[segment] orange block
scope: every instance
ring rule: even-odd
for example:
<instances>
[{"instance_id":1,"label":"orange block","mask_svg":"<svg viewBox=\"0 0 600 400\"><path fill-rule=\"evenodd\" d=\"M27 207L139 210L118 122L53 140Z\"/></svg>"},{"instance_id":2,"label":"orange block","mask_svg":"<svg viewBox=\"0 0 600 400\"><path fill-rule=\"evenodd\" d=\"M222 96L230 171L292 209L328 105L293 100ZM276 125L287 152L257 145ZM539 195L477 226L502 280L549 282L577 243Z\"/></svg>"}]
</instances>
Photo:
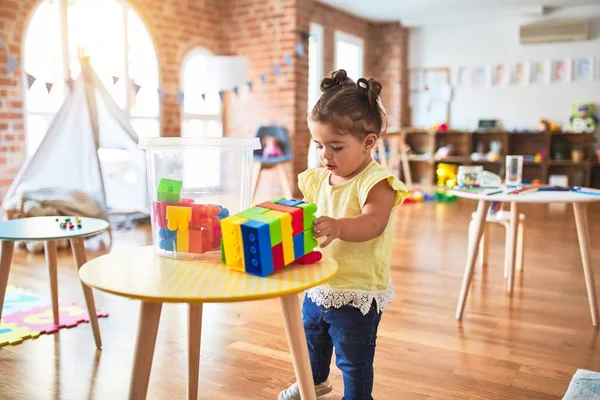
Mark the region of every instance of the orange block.
<instances>
[{"instance_id":1,"label":"orange block","mask_svg":"<svg viewBox=\"0 0 600 400\"><path fill-rule=\"evenodd\" d=\"M200 254L204 253L203 249L202 230L200 229L189 229L189 253L195 253Z\"/></svg>"}]
</instances>

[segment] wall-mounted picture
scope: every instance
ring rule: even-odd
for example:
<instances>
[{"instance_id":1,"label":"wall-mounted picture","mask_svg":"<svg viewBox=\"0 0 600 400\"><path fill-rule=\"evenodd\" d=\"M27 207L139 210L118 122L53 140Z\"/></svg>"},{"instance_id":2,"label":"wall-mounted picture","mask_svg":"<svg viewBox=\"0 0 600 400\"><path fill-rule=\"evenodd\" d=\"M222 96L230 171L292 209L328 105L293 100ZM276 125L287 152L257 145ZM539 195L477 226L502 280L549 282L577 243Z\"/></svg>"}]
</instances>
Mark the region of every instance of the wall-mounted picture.
<instances>
[{"instance_id":1,"label":"wall-mounted picture","mask_svg":"<svg viewBox=\"0 0 600 400\"><path fill-rule=\"evenodd\" d=\"M470 71L469 67L465 66L460 66L457 68L456 75L456 86L459 87L465 87L470 85L469 72Z\"/></svg>"},{"instance_id":2,"label":"wall-mounted picture","mask_svg":"<svg viewBox=\"0 0 600 400\"><path fill-rule=\"evenodd\" d=\"M567 83L571 81L572 73L572 64L571 59L567 58L561 59L553 60L551 64L551 81L558 83Z\"/></svg>"},{"instance_id":3,"label":"wall-mounted picture","mask_svg":"<svg viewBox=\"0 0 600 400\"><path fill-rule=\"evenodd\" d=\"M595 61L593 56L589 57L582 57L574 59L574 63L573 80L577 82L591 81L594 79Z\"/></svg>"},{"instance_id":4,"label":"wall-mounted picture","mask_svg":"<svg viewBox=\"0 0 600 400\"><path fill-rule=\"evenodd\" d=\"M492 84L495 86L503 86L509 84L509 69L505 64L501 63L502 64L497 64L493 65L492 70Z\"/></svg>"},{"instance_id":5,"label":"wall-mounted picture","mask_svg":"<svg viewBox=\"0 0 600 400\"><path fill-rule=\"evenodd\" d=\"M528 62L516 62L513 66L512 70L511 79L511 83L514 85L528 85L530 78L530 71Z\"/></svg>"},{"instance_id":6,"label":"wall-mounted picture","mask_svg":"<svg viewBox=\"0 0 600 400\"><path fill-rule=\"evenodd\" d=\"M485 66L475 66L472 71L472 86L478 87L489 86L490 82L490 78L489 67Z\"/></svg>"},{"instance_id":7,"label":"wall-mounted picture","mask_svg":"<svg viewBox=\"0 0 600 400\"><path fill-rule=\"evenodd\" d=\"M536 61L531 63L531 70L530 68L531 77L530 82L534 84L544 84L549 83L550 79L549 63L545 61Z\"/></svg>"}]
</instances>

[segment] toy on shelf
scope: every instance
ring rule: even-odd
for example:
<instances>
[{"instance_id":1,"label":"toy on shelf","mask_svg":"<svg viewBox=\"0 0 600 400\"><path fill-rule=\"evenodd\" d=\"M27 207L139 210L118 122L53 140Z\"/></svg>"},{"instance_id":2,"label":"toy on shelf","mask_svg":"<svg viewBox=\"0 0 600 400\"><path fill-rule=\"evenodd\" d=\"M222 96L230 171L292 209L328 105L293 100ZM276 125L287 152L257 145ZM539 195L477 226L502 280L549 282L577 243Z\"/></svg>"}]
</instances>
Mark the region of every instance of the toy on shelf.
<instances>
[{"instance_id":1,"label":"toy on shelf","mask_svg":"<svg viewBox=\"0 0 600 400\"><path fill-rule=\"evenodd\" d=\"M570 123L569 131L577 133L594 133L596 129L598 122L598 117L594 113L594 104L590 103L581 103L573 105L573 112L569 119Z\"/></svg>"},{"instance_id":2,"label":"toy on shelf","mask_svg":"<svg viewBox=\"0 0 600 400\"><path fill-rule=\"evenodd\" d=\"M263 157L278 157L284 155L283 150L280 143L278 139L273 136L266 136L263 140L263 148L262 153Z\"/></svg>"},{"instance_id":3,"label":"toy on shelf","mask_svg":"<svg viewBox=\"0 0 600 400\"><path fill-rule=\"evenodd\" d=\"M549 121L545 119L540 119L538 127L538 131L545 132L559 132L561 127L557 124Z\"/></svg>"},{"instance_id":4,"label":"toy on shelf","mask_svg":"<svg viewBox=\"0 0 600 400\"><path fill-rule=\"evenodd\" d=\"M449 131L448 125L447 123L444 123L440 124L435 124L432 126L432 130L435 132L441 133L445 133Z\"/></svg>"},{"instance_id":5,"label":"toy on shelf","mask_svg":"<svg viewBox=\"0 0 600 400\"><path fill-rule=\"evenodd\" d=\"M223 235L222 242L222 261L230 268L243 272L263 277L294 262L305 264L313 263L319 261L322 253L312 251L319 245L314 237L313 225L315 220L316 205L294 200L287 200L283 198L277 198L257 205L253 207L223 219L221 223Z\"/></svg>"},{"instance_id":6,"label":"toy on shelf","mask_svg":"<svg viewBox=\"0 0 600 400\"><path fill-rule=\"evenodd\" d=\"M211 251L218 250L222 236L221 229L221 220L229 215L228 209L216 204L195 204L194 199L181 198L182 181L163 178L160 182L157 193L158 201L153 202L153 219L159 230L158 234L159 246L162 250L172 252L201 254Z\"/></svg>"},{"instance_id":7,"label":"toy on shelf","mask_svg":"<svg viewBox=\"0 0 600 400\"><path fill-rule=\"evenodd\" d=\"M497 162L501 160L502 158L502 145L501 141L495 140L494 140L490 142L490 152L488 152L486 157L488 162Z\"/></svg>"}]
</instances>

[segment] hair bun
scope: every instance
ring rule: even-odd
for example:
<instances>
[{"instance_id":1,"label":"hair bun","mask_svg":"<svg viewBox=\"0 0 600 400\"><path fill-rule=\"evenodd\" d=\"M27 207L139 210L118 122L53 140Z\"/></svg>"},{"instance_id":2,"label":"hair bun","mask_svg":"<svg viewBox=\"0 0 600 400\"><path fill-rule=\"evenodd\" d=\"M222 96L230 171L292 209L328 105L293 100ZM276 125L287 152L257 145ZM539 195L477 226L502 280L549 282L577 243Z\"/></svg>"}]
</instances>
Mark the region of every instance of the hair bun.
<instances>
[{"instance_id":1,"label":"hair bun","mask_svg":"<svg viewBox=\"0 0 600 400\"><path fill-rule=\"evenodd\" d=\"M369 102L374 108L377 108L377 100L381 93L382 89L382 85L376 80L371 78L367 80L367 79L363 78L359 78L357 82L357 87L364 90L368 96Z\"/></svg>"},{"instance_id":2,"label":"hair bun","mask_svg":"<svg viewBox=\"0 0 600 400\"><path fill-rule=\"evenodd\" d=\"M334 88L339 87L355 83L347 75L346 71L344 69L340 69L330 73L329 77L324 78L321 82L320 86L322 91L325 92Z\"/></svg>"}]
</instances>

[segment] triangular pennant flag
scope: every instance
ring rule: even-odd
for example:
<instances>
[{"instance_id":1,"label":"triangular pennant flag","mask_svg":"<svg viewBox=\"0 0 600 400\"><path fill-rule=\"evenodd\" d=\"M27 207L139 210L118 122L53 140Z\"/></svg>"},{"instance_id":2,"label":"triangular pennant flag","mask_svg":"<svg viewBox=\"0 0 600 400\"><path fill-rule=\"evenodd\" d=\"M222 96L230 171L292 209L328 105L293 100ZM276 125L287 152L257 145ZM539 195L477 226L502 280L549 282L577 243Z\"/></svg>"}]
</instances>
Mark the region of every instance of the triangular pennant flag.
<instances>
[{"instance_id":1,"label":"triangular pennant flag","mask_svg":"<svg viewBox=\"0 0 600 400\"><path fill-rule=\"evenodd\" d=\"M112 76L113 84L116 84L118 82L120 78L116 76Z\"/></svg>"},{"instance_id":2,"label":"triangular pennant flag","mask_svg":"<svg viewBox=\"0 0 600 400\"><path fill-rule=\"evenodd\" d=\"M181 104L182 104L184 100L184 93L182 92L177 92L177 99L180 105Z\"/></svg>"},{"instance_id":3,"label":"triangular pennant flag","mask_svg":"<svg viewBox=\"0 0 600 400\"><path fill-rule=\"evenodd\" d=\"M207 100L206 99L206 93L202 93L201 96L203 101Z\"/></svg>"},{"instance_id":4,"label":"triangular pennant flag","mask_svg":"<svg viewBox=\"0 0 600 400\"><path fill-rule=\"evenodd\" d=\"M224 98L224 93L226 92L222 91L219 91L219 95L222 102Z\"/></svg>"},{"instance_id":5,"label":"triangular pennant flag","mask_svg":"<svg viewBox=\"0 0 600 400\"><path fill-rule=\"evenodd\" d=\"M233 89L234 94L237 96L238 96L238 88L236 85Z\"/></svg>"},{"instance_id":6,"label":"triangular pennant flag","mask_svg":"<svg viewBox=\"0 0 600 400\"><path fill-rule=\"evenodd\" d=\"M277 76L281 74L281 70L279 64L275 64L273 67L273 71Z\"/></svg>"},{"instance_id":7,"label":"triangular pennant flag","mask_svg":"<svg viewBox=\"0 0 600 400\"><path fill-rule=\"evenodd\" d=\"M48 92L49 94L53 86L53 83L49 82L45 82L47 83L45 84Z\"/></svg>"},{"instance_id":8,"label":"triangular pennant flag","mask_svg":"<svg viewBox=\"0 0 600 400\"><path fill-rule=\"evenodd\" d=\"M2 37L0 37L0 48L1 48L5 47L5 43Z\"/></svg>"},{"instance_id":9,"label":"triangular pennant flag","mask_svg":"<svg viewBox=\"0 0 600 400\"><path fill-rule=\"evenodd\" d=\"M32 75L28 73L27 72L28 89L30 89L33 84L36 80L36 78Z\"/></svg>"},{"instance_id":10,"label":"triangular pennant flag","mask_svg":"<svg viewBox=\"0 0 600 400\"><path fill-rule=\"evenodd\" d=\"M7 67L7 74L10 75L19 67L19 63L17 59L14 55L10 54L9 54L8 58Z\"/></svg>"},{"instance_id":11,"label":"triangular pennant flag","mask_svg":"<svg viewBox=\"0 0 600 400\"><path fill-rule=\"evenodd\" d=\"M265 73L262 73L260 76L260 80L265 84L266 84L267 78Z\"/></svg>"},{"instance_id":12,"label":"triangular pennant flag","mask_svg":"<svg viewBox=\"0 0 600 400\"><path fill-rule=\"evenodd\" d=\"M163 89L159 88L158 87L157 91L159 98L159 100L162 104L163 98L164 100L165 91Z\"/></svg>"},{"instance_id":13,"label":"triangular pennant flag","mask_svg":"<svg viewBox=\"0 0 600 400\"><path fill-rule=\"evenodd\" d=\"M310 34L309 32L301 31L299 34L302 41L305 42L309 40Z\"/></svg>"},{"instance_id":14,"label":"triangular pennant flag","mask_svg":"<svg viewBox=\"0 0 600 400\"><path fill-rule=\"evenodd\" d=\"M292 65L293 61L293 59L291 55L287 54L284 58L284 62L289 66Z\"/></svg>"},{"instance_id":15,"label":"triangular pennant flag","mask_svg":"<svg viewBox=\"0 0 600 400\"><path fill-rule=\"evenodd\" d=\"M300 42L296 44L295 49L296 54L301 57L305 55L304 49L304 45Z\"/></svg>"},{"instance_id":16,"label":"triangular pennant flag","mask_svg":"<svg viewBox=\"0 0 600 400\"><path fill-rule=\"evenodd\" d=\"M252 92L253 90L253 83L252 81L248 81L247 84L249 91Z\"/></svg>"},{"instance_id":17,"label":"triangular pennant flag","mask_svg":"<svg viewBox=\"0 0 600 400\"><path fill-rule=\"evenodd\" d=\"M68 86L71 91L73 90L73 86L74 82L72 78L69 77L66 81L67 86Z\"/></svg>"},{"instance_id":18,"label":"triangular pennant flag","mask_svg":"<svg viewBox=\"0 0 600 400\"><path fill-rule=\"evenodd\" d=\"M138 94L140 89L141 89L141 85L139 85L134 82L133 83L133 84L136 95Z\"/></svg>"}]
</instances>

